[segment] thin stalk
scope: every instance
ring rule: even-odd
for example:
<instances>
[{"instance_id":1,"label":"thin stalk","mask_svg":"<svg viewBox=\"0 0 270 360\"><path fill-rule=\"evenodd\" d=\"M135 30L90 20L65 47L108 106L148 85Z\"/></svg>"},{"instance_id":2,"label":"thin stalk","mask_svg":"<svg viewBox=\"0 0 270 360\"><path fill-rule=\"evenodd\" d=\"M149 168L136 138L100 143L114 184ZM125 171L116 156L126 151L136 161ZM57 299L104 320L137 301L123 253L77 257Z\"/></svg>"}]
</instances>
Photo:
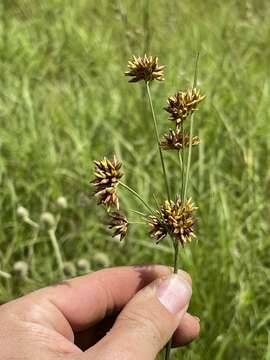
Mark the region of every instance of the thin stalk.
<instances>
[{"instance_id":1,"label":"thin stalk","mask_svg":"<svg viewBox=\"0 0 270 360\"><path fill-rule=\"evenodd\" d=\"M153 197L155 201L157 209L158 207L159 209L159 204L157 198L155 194L153 194Z\"/></svg>"},{"instance_id":2,"label":"thin stalk","mask_svg":"<svg viewBox=\"0 0 270 360\"><path fill-rule=\"evenodd\" d=\"M120 181L119 180L119 185L120 185L127 190L143 203L144 206L152 213L153 213L153 210L151 208L141 196L134 190L127 185Z\"/></svg>"},{"instance_id":3,"label":"thin stalk","mask_svg":"<svg viewBox=\"0 0 270 360\"><path fill-rule=\"evenodd\" d=\"M190 168L191 164L192 150L192 145L193 129L194 117L194 113L191 115L190 124L189 140L188 155L187 164L185 182L184 193L183 197L183 201L187 200L186 199L188 185Z\"/></svg>"},{"instance_id":4,"label":"thin stalk","mask_svg":"<svg viewBox=\"0 0 270 360\"><path fill-rule=\"evenodd\" d=\"M167 343L165 352L165 356L164 360L169 360L170 358L170 354L172 343L172 338L171 338L168 343Z\"/></svg>"},{"instance_id":5,"label":"thin stalk","mask_svg":"<svg viewBox=\"0 0 270 360\"><path fill-rule=\"evenodd\" d=\"M48 232L53 248L55 253L56 259L60 273L63 275L64 275L63 270L63 262L61 253L60 248L55 234L55 230L56 229L52 228L48 230Z\"/></svg>"},{"instance_id":6,"label":"thin stalk","mask_svg":"<svg viewBox=\"0 0 270 360\"><path fill-rule=\"evenodd\" d=\"M178 262L179 246L179 241L175 240L174 241L174 250L175 248L174 257L174 273L175 275L178 271Z\"/></svg>"},{"instance_id":7,"label":"thin stalk","mask_svg":"<svg viewBox=\"0 0 270 360\"><path fill-rule=\"evenodd\" d=\"M23 220L23 221L32 227L36 229L40 228L39 227L39 224L38 224L28 217L25 217Z\"/></svg>"},{"instance_id":8,"label":"thin stalk","mask_svg":"<svg viewBox=\"0 0 270 360\"><path fill-rule=\"evenodd\" d=\"M36 269L35 268L35 261L36 259L34 255L35 255L34 249L38 239L39 234L39 230L40 230L39 226L34 229L34 233L31 244L29 244L29 255L28 253L29 262L31 265L31 272L34 273L35 273Z\"/></svg>"},{"instance_id":9,"label":"thin stalk","mask_svg":"<svg viewBox=\"0 0 270 360\"><path fill-rule=\"evenodd\" d=\"M190 168L191 163L192 151L192 144L193 130L194 116L194 112L191 116L190 126L189 139L188 157L187 161L187 165L185 181L185 185L183 199L185 202L186 198L188 185ZM196 57L195 64L194 76L193 85L193 90L196 86L197 82L198 66L199 56L199 52L198 52Z\"/></svg>"},{"instance_id":10,"label":"thin stalk","mask_svg":"<svg viewBox=\"0 0 270 360\"><path fill-rule=\"evenodd\" d=\"M173 243L174 249L174 264L173 273L176 274L177 274L178 270L178 262L179 246L179 242L171 237ZM165 359L163 360L169 360L170 358L170 354L172 343L172 337L167 344L166 346L165 355Z\"/></svg>"},{"instance_id":11,"label":"thin stalk","mask_svg":"<svg viewBox=\"0 0 270 360\"><path fill-rule=\"evenodd\" d=\"M8 273L0 270L0 277L2 277L6 279L10 279L11 278L11 274Z\"/></svg>"},{"instance_id":12,"label":"thin stalk","mask_svg":"<svg viewBox=\"0 0 270 360\"><path fill-rule=\"evenodd\" d=\"M145 222L141 221L131 221L133 220L130 221L129 219L128 223L131 224L138 224L139 225L144 224L145 226Z\"/></svg>"},{"instance_id":13,"label":"thin stalk","mask_svg":"<svg viewBox=\"0 0 270 360\"><path fill-rule=\"evenodd\" d=\"M179 151L178 149L178 158L181 171L182 171L183 163L181 152L181 148Z\"/></svg>"},{"instance_id":14,"label":"thin stalk","mask_svg":"<svg viewBox=\"0 0 270 360\"><path fill-rule=\"evenodd\" d=\"M148 217L147 214L141 212L133 209L129 209L126 211L129 211L134 213L144 218L147 218Z\"/></svg>"},{"instance_id":15,"label":"thin stalk","mask_svg":"<svg viewBox=\"0 0 270 360\"><path fill-rule=\"evenodd\" d=\"M181 199L182 201L184 197L184 193L185 173L185 154L184 137L184 129L182 124L182 145L183 143L182 152L182 164L181 179Z\"/></svg>"},{"instance_id":16,"label":"thin stalk","mask_svg":"<svg viewBox=\"0 0 270 360\"><path fill-rule=\"evenodd\" d=\"M178 157L180 168L180 179L182 179L183 165L184 167L181 151L184 149L180 150L182 149L178 150ZM182 182L181 180L181 185L179 187L180 194L181 194L182 186Z\"/></svg>"},{"instance_id":17,"label":"thin stalk","mask_svg":"<svg viewBox=\"0 0 270 360\"><path fill-rule=\"evenodd\" d=\"M187 164L186 168L185 181L185 185L184 182L184 174L185 162L184 139L184 130L182 126L182 137L183 135L182 141L183 145L182 152L183 150L183 155L181 159L182 165L181 172L182 176L181 197L181 201L185 201L186 197L188 184L190 167L191 163L192 147L193 125L194 118L194 114L192 114L191 119L189 137L190 141L189 144ZM178 269L178 261L179 245L178 241L177 241L171 237L174 247L174 273L177 273ZM163 360L170 360L170 354L172 342L172 337L166 346L165 359ZM197 72L198 66L199 54L198 52L195 63L195 67L193 87L194 88L196 87L197 79ZM180 157L179 155L179 159L180 161Z\"/></svg>"},{"instance_id":18,"label":"thin stalk","mask_svg":"<svg viewBox=\"0 0 270 360\"><path fill-rule=\"evenodd\" d=\"M171 199L170 192L169 184L165 166L165 164L162 151L160 147L160 138L159 136L157 122L153 106L152 99L149 86L149 82L146 82L146 86L149 102L151 108L152 116L154 124L155 134L156 139L158 148L159 149L160 159L161 162L164 179L166 189L167 193L168 200L170 200Z\"/></svg>"}]
</instances>

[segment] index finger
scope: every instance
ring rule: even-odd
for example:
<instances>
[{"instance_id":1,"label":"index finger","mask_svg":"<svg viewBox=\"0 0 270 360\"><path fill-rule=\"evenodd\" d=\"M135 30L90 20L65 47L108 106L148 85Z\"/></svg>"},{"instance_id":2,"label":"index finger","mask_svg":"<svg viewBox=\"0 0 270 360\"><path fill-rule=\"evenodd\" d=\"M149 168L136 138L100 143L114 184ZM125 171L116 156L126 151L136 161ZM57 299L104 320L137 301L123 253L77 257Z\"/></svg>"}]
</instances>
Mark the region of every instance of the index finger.
<instances>
[{"instance_id":1,"label":"index finger","mask_svg":"<svg viewBox=\"0 0 270 360\"><path fill-rule=\"evenodd\" d=\"M52 302L68 321L74 331L80 331L88 328L114 312L120 310L133 296L136 292L159 277L168 275L171 271L169 267L158 265L147 265L143 266L131 266L111 268L102 270L66 281L61 284L43 289L33 293L34 296L41 297Z\"/></svg>"}]
</instances>

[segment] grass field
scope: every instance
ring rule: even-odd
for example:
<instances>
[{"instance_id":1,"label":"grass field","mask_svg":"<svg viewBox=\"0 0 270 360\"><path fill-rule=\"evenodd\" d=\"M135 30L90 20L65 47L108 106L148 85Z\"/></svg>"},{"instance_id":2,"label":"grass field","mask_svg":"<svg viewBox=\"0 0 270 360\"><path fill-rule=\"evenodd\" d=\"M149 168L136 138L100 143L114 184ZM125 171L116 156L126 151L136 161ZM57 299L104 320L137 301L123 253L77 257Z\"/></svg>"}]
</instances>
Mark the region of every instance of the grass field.
<instances>
[{"instance_id":1,"label":"grass field","mask_svg":"<svg viewBox=\"0 0 270 360\"><path fill-rule=\"evenodd\" d=\"M161 133L171 125L163 109L167 96L192 84L196 52L200 50L199 86L207 96L195 120L195 130L202 140L200 147L194 151L190 185L190 194L199 207L197 232L198 240L181 251L180 264L193 278L192 312L201 318L201 338L188 347L175 353L175 359L246 359L270 359L270 228L269 224L270 162L269 58L270 8L267 0L186 1L170 0L144 1L70 0L0 0L1 25L0 60L0 271L0 298L2 302L60 279L55 255L46 227L37 231L17 216L17 206L26 206L32 220L38 222L42 213L48 211L56 216L61 215L56 234L64 261L75 264L81 258L88 259L93 270L99 267L101 252L110 265L137 263L173 263L169 240L155 246L143 226L132 227L126 240L121 244L112 240L102 224L103 213L89 196L92 160L116 153L123 160L126 182L153 204L153 192L163 199L164 188L149 110L140 84L131 85L123 75L128 60L132 54L141 55L146 52L159 56L160 62L166 65L166 82L151 85ZM170 180L176 189L179 185L177 161L173 155L165 155L170 171ZM29 267L28 277L22 280L13 274L16 261L25 261ZM137 201L122 192L126 208L141 209ZM68 208L60 211L55 202L60 195L67 198Z\"/></svg>"}]
</instances>

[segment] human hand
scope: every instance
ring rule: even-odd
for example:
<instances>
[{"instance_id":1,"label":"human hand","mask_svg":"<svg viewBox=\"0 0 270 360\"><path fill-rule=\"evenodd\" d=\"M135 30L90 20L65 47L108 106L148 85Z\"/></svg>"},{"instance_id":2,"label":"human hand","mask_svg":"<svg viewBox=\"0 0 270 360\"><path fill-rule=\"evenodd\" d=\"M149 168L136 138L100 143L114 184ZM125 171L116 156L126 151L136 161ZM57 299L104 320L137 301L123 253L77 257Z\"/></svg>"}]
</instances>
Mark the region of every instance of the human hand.
<instances>
[{"instance_id":1,"label":"human hand","mask_svg":"<svg viewBox=\"0 0 270 360\"><path fill-rule=\"evenodd\" d=\"M106 269L66 281L59 284L42 289L0 306L0 359L5 360L68 360L153 360L173 334L173 346L181 346L191 341L199 335L199 324L198 319L186 313L191 295L191 277L186 273L180 270L178 275L172 275L169 267L155 265L149 266L131 266Z\"/></svg>"}]
</instances>

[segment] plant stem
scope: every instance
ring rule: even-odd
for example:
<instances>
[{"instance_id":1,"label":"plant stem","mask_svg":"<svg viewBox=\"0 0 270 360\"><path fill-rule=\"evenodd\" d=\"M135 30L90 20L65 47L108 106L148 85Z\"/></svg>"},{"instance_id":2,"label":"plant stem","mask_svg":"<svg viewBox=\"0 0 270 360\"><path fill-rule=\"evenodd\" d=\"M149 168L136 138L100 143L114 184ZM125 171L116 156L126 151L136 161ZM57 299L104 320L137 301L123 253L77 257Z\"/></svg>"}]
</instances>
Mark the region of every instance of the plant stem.
<instances>
[{"instance_id":1,"label":"plant stem","mask_svg":"<svg viewBox=\"0 0 270 360\"><path fill-rule=\"evenodd\" d=\"M63 262L60 249L55 233L55 229L53 228L52 228L48 230L48 232L53 248L55 253L56 259L60 273L62 274L60 275L64 275L63 272Z\"/></svg>"},{"instance_id":2,"label":"plant stem","mask_svg":"<svg viewBox=\"0 0 270 360\"><path fill-rule=\"evenodd\" d=\"M0 270L0 277L2 277L6 279L10 279L11 278L11 274L8 273Z\"/></svg>"},{"instance_id":3,"label":"plant stem","mask_svg":"<svg viewBox=\"0 0 270 360\"><path fill-rule=\"evenodd\" d=\"M39 227L39 225L31 219L28 217L27 217L23 219L24 222L36 229L40 228Z\"/></svg>"},{"instance_id":4,"label":"plant stem","mask_svg":"<svg viewBox=\"0 0 270 360\"><path fill-rule=\"evenodd\" d=\"M184 192L185 172L185 146L183 145L182 150L182 163L181 180L181 200L183 201L184 196ZM184 143L184 129L182 124L182 144L185 144Z\"/></svg>"},{"instance_id":5,"label":"plant stem","mask_svg":"<svg viewBox=\"0 0 270 360\"><path fill-rule=\"evenodd\" d=\"M133 220L130 221L129 219L128 223L131 224L136 224L140 225L145 224L145 222L139 221L131 221Z\"/></svg>"},{"instance_id":6,"label":"plant stem","mask_svg":"<svg viewBox=\"0 0 270 360\"><path fill-rule=\"evenodd\" d=\"M178 262L179 246L179 242L171 237L173 243L174 249L174 266L173 273L176 274L177 274L178 270ZM169 360L170 358L170 354L172 343L172 337L167 344L166 346L165 355L165 359L163 360Z\"/></svg>"},{"instance_id":7,"label":"plant stem","mask_svg":"<svg viewBox=\"0 0 270 360\"><path fill-rule=\"evenodd\" d=\"M183 149L182 147L183 155L181 159L179 155L179 160L182 164L181 171L182 178L181 193L181 201L185 202L187 191L191 161L192 149L193 124L194 118L194 114L192 114L191 119L189 138L189 146L187 164L185 178L184 182L185 165L185 161L184 140L184 130L182 126L182 137ZM178 241L172 238L171 236L174 247L174 273L176 274L178 270L178 261L179 245ZM165 360L170 360L170 354L172 342L172 337L166 346ZM193 87L194 88L196 87L197 77L197 73L199 54L198 52L195 63L195 67Z\"/></svg>"},{"instance_id":8,"label":"plant stem","mask_svg":"<svg viewBox=\"0 0 270 360\"><path fill-rule=\"evenodd\" d=\"M191 162L192 152L192 143L193 131L194 113L191 115L190 124L189 141L188 155L187 164L186 174L185 181L184 193L183 197L183 201L187 200L186 199L188 184L189 178L189 174Z\"/></svg>"},{"instance_id":9,"label":"plant stem","mask_svg":"<svg viewBox=\"0 0 270 360\"><path fill-rule=\"evenodd\" d=\"M31 265L31 271L34 275L36 271L35 262L36 258L35 257L34 249L38 239L39 234L39 230L40 230L39 226L34 229L34 233L31 244L29 244L29 255L28 253L29 262Z\"/></svg>"},{"instance_id":10,"label":"plant stem","mask_svg":"<svg viewBox=\"0 0 270 360\"><path fill-rule=\"evenodd\" d=\"M127 185L120 181L119 180L119 185L120 185L130 192L132 194L143 203L144 206L152 213L153 213L153 210L151 208L141 196L134 190Z\"/></svg>"},{"instance_id":11,"label":"plant stem","mask_svg":"<svg viewBox=\"0 0 270 360\"><path fill-rule=\"evenodd\" d=\"M178 158L181 171L182 170L183 164L182 155L181 154L181 150L182 149L178 150Z\"/></svg>"},{"instance_id":12,"label":"plant stem","mask_svg":"<svg viewBox=\"0 0 270 360\"><path fill-rule=\"evenodd\" d=\"M183 197L183 201L187 200L186 199L188 184L189 178L189 174L191 162L192 152L192 144L193 130L194 116L194 112L191 116L190 124L189 141L188 155L187 164L186 174L185 181L184 193ZM193 90L196 86L197 82L198 64L199 58L199 53L198 51L195 61L194 79L193 82Z\"/></svg>"},{"instance_id":13,"label":"plant stem","mask_svg":"<svg viewBox=\"0 0 270 360\"><path fill-rule=\"evenodd\" d=\"M174 273L175 275L178 271L178 261L179 245L179 241L175 240L174 241L174 251L175 249L174 256Z\"/></svg>"},{"instance_id":14,"label":"plant stem","mask_svg":"<svg viewBox=\"0 0 270 360\"><path fill-rule=\"evenodd\" d=\"M149 86L149 82L146 82L146 87L149 101L151 109L152 115L153 120L154 124L155 133L157 144L159 151L160 157L163 173L168 200L170 200L171 199L170 192L169 184L166 171L165 164L162 151L160 147L160 140L158 131L157 122L153 106L150 90Z\"/></svg>"},{"instance_id":15,"label":"plant stem","mask_svg":"<svg viewBox=\"0 0 270 360\"><path fill-rule=\"evenodd\" d=\"M134 213L144 218L147 218L148 216L146 214L136 210L132 209L130 209L126 210Z\"/></svg>"},{"instance_id":16,"label":"plant stem","mask_svg":"<svg viewBox=\"0 0 270 360\"><path fill-rule=\"evenodd\" d=\"M181 184L179 186L179 192L181 195L182 189L182 175L184 163L183 162L182 155L181 151L184 151L182 150L184 149L180 150L178 152L178 157L180 168L180 174Z\"/></svg>"},{"instance_id":17,"label":"plant stem","mask_svg":"<svg viewBox=\"0 0 270 360\"><path fill-rule=\"evenodd\" d=\"M170 358L170 354L172 343L172 338L171 338L168 343L167 343L165 352L165 356L164 360L169 360Z\"/></svg>"}]
</instances>

